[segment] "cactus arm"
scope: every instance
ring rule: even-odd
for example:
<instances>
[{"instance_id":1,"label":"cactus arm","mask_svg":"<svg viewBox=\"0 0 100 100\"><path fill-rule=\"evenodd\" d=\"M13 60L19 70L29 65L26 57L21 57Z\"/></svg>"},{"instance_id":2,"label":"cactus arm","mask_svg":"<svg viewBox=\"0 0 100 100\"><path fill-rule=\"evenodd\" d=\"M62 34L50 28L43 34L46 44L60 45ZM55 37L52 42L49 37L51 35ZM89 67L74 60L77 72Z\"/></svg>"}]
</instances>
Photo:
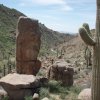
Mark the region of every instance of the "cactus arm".
<instances>
[{"instance_id":1,"label":"cactus arm","mask_svg":"<svg viewBox=\"0 0 100 100\"><path fill-rule=\"evenodd\" d=\"M83 26L87 31L87 32L91 37L92 35L90 31L89 25L86 23L84 23Z\"/></svg>"},{"instance_id":2,"label":"cactus arm","mask_svg":"<svg viewBox=\"0 0 100 100\"><path fill-rule=\"evenodd\" d=\"M90 37L85 28L80 28L79 31L79 33L82 39L87 45L94 46L95 45L95 41Z\"/></svg>"}]
</instances>

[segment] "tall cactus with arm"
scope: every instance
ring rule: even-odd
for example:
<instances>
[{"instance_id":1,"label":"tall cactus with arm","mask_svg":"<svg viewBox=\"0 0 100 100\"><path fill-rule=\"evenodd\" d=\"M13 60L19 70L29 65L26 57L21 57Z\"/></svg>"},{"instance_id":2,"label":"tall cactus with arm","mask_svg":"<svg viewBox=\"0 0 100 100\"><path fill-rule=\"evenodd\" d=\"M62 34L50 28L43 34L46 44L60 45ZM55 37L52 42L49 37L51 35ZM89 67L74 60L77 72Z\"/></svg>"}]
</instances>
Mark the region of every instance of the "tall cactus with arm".
<instances>
[{"instance_id":1,"label":"tall cactus with arm","mask_svg":"<svg viewBox=\"0 0 100 100\"><path fill-rule=\"evenodd\" d=\"M94 52L93 56L93 60L92 75L92 100L100 100L100 0L97 0L97 11L96 26L96 37L95 41L93 40L89 34L89 32L87 28L88 25L86 23L85 29L84 27L79 29L79 31L80 35L84 42L88 45L93 46L93 51L94 49L93 53Z\"/></svg>"},{"instance_id":2,"label":"tall cactus with arm","mask_svg":"<svg viewBox=\"0 0 100 100\"><path fill-rule=\"evenodd\" d=\"M91 61L92 63L91 58L92 54L91 56L91 51L89 47L86 45L85 50L84 57L86 61L87 69L91 64L92 66Z\"/></svg>"}]
</instances>

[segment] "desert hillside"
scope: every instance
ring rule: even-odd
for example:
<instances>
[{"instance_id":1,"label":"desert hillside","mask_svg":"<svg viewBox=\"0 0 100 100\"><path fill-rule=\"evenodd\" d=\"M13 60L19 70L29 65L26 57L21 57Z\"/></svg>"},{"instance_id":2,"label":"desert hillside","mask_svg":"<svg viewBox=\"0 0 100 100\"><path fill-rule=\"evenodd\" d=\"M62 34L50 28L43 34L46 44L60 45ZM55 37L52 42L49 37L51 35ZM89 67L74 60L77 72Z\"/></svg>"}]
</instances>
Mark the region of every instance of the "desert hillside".
<instances>
[{"instance_id":1,"label":"desert hillside","mask_svg":"<svg viewBox=\"0 0 100 100\"><path fill-rule=\"evenodd\" d=\"M17 21L20 16L25 16L24 14L14 9L9 8L5 6L2 4L0 4L0 49L1 47L0 52L6 51L5 52L5 56L9 55L8 54L8 52L14 53L13 54L13 56L15 52L14 52L15 50L15 43L16 37L15 39L16 33L16 29ZM67 41L71 38L73 38L73 35L66 34L54 31L48 28L43 24L40 23L39 26L40 24L40 30L42 34L42 39L41 37L42 42L41 51L40 50L40 55L44 55L46 53L44 52L49 52L48 49L51 48L57 44L64 43L62 42ZM2 58L2 53L0 57Z\"/></svg>"},{"instance_id":2,"label":"desert hillside","mask_svg":"<svg viewBox=\"0 0 100 100\"><path fill-rule=\"evenodd\" d=\"M12 89L13 91L13 87L15 89L19 88L27 90L26 87L30 91L34 92L35 96L35 91L37 93L36 95L40 96L40 99L40 100L76 100L78 95L82 89L89 88L91 87L91 77L92 63L93 53L92 49L89 45L87 50L87 45L83 42L79 34L79 33L72 34L68 33L63 33L55 31L46 27L43 23L39 22L39 30L41 33L41 45L35 46L31 47L37 47L31 50L35 51L30 55L27 56L34 58L32 60L26 61L15 60L16 55L15 50L16 52L16 27L18 19L21 15L26 17L26 15L15 9L9 8L5 6L2 4L0 4L0 75L1 79L4 75L5 76L3 80L7 81L11 78L12 79L10 83L5 85L13 84L9 86L13 86ZM22 71L26 71L29 75L33 70L35 73L35 75L29 77L28 75L24 76L24 75L21 76L20 74L26 73ZM87 57L89 53L91 53L90 57L91 63L89 62L88 66L87 64L87 60L86 55ZM26 100L39 100L39 99L32 99L34 96L29 97L31 96L23 98ZM93 37L95 37L95 29L92 29L91 32ZM23 67L16 70L16 65L19 66ZM19 59L27 57L23 55L18 58ZM27 65L31 66L30 61L33 65L32 66L32 70L31 67L27 67ZM40 43L40 41L36 41L36 45ZM15 83L14 82L14 77L16 78ZM23 50L22 55L25 51L23 48ZM19 94L16 97L20 98ZM20 66L22 62L23 66ZM16 74L14 74L18 71L20 71ZM11 76L7 74L11 73ZM25 95L29 93L27 91ZM20 47L22 46L19 42ZM6 94L7 97L11 97L9 96ZM8 75L7 78L6 77L5 79L6 75ZM47 99L42 98L47 97ZM39 51L39 46L40 46L40 50ZM29 40L28 42L25 44L28 44ZM11 94L11 96L15 97ZM23 86L23 88L20 87ZM35 39L38 40L40 39ZM33 83L30 82L32 81ZM9 87L8 85L7 88ZM34 89L32 88L35 87Z\"/></svg>"}]
</instances>

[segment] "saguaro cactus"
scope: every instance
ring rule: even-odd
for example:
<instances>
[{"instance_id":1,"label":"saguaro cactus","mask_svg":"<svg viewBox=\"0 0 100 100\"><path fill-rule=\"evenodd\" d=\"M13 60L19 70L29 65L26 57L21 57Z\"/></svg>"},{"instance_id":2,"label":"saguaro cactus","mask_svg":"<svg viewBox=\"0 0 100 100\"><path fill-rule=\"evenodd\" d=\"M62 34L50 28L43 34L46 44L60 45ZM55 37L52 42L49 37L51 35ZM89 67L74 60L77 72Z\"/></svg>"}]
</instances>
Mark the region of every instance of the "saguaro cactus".
<instances>
[{"instance_id":1,"label":"saguaro cactus","mask_svg":"<svg viewBox=\"0 0 100 100\"><path fill-rule=\"evenodd\" d=\"M84 27L79 29L79 31L80 35L84 42L88 45L93 46L93 51L94 49L93 53L94 52L93 56L93 60L92 75L92 100L100 100L100 0L97 0L97 11L96 26L96 37L95 41L93 40L89 34L88 28L89 29L88 25L86 23Z\"/></svg>"},{"instance_id":2,"label":"saguaro cactus","mask_svg":"<svg viewBox=\"0 0 100 100\"><path fill-rule=\"evenodd\" d=\"M87 45L85 48L85 52L84 56L86 61L87 69L91 64L92 66L91 61L92 63L91 58L92 54L91 56L91 51L89 47Z\"/></svg>"}]
</instances>

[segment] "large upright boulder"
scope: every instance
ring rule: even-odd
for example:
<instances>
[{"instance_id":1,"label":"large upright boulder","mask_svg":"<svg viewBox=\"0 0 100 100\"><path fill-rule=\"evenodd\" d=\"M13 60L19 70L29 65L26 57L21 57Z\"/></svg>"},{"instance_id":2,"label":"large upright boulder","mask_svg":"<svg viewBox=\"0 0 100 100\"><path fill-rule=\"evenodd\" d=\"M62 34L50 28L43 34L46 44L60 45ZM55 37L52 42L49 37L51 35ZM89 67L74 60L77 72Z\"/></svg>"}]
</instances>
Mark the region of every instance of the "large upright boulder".
<instances>
[{"instance_id":1,"label":"large upright boulder","mask_svg":"<svg viewBox=\"0 0 100 100\"><path fill-rule=\"evenodd\" d=\"M48 79L53 79L59 81L61 81L63 85L70 86L74 85L73 84L73 77L74 71L72 67L70 66L72 65L64 61L59 61L61 62L55 62L53 65L48 68L48 70L47 75Z\"/></svg>"},{"instance_id":2,"label":"large upright boulder","mask_svg":"<svg viewBox=\"0 0 100 100\"><path fill-rule=\"evenodd\" d=\"M40 49L41 40L40 37L41 39L41 34L39 30L39 25L37 20L35 20L25 17L20 17L18 21L17 29L16 44L16 62L17 72L21 74L31 74L36 75L39 70L41 66L41 62L38 60L37 59L38 54Z\"/></svg>"}]
</instances>

